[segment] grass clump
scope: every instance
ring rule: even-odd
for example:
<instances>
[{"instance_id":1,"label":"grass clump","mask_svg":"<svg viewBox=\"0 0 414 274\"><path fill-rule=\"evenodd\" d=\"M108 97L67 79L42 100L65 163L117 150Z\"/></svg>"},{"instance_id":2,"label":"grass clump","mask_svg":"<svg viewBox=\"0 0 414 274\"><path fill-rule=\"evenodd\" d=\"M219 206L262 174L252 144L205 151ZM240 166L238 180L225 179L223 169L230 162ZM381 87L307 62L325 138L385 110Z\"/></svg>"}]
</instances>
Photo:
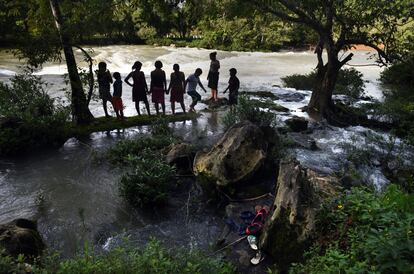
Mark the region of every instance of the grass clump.
<instances>
[{"instance_id":1,"label":"grass clump","mask_svg":"<svg viewBox=\"0 0 414 274\"><path fill-rule=\"evenodd\" d=\"M226 274L236 273L234 267L229 263L224 262L216 258L211 258L198 251L176 250L169 250L164 247L157 240L152 240L142 249L137 249L131 246L123 246L104 253L94 255L89 252L69 259L61 260L55 256L47 257L42 260L41 264L30 266L29 272L24 270L24 264L20 264L10 257L0 257L0 269L1 273L63 274L119 274L123 273L146 274L162 274L166 273L203 274L211 273Z\"/></svg>"},{"instance_id":2,"label":"grass clump","mask_svg":"<svg viewBox=\"0 0 414 274\"><path fill-rule=\"evenodd\" d=\"M160 205L165 203L168 198L168 192L171 184L173 183L175 174L175 168L166 163L162 154L158 153L146 148L140 155L132 156L131 154L128 158L128 162L131 167L131 171L123 175L120 181L119 186L120 195L126 199L131 206L140 207L144 207L150 205Z\"/></svg>"},{"instance_id":3,"label":"grass clump","mask_svg":"<svg viewBox=\"0 0 414 274\"><path fill-rule=\"evenodd\" d=\"M224 116L222 121L226 129L230 128L234 124L244 121L249 121L259 126L270 126L274 124L276 117L274 113L262 111L257 105L254 100L250 100L248 96L243 95L239 97L238 105L233 109L232 109Z\"/></svg>"},{"instance_id":4,"label":"grass clump","mask_svg":"<svg viewBox=\"0 0 414 274\"><path fill-rule=\"evenodd\" d=\"M68 129L69 109L62 106L49 96L45 90L45 85L38 76L26 74L12 76L10 84L0 82L0 155L18 154L20 152L32 150L43 147L60 146L66 140L68 133Z\"/></svg>"},{"instance_id":5,"label":"grass clump","mask_svg":"<svg viewBox=\"0 0 414 274\"><path fill-rule=\"evenodd\" d=\"M350 193L345 193L338 199L334 201L324 209L319 217L320 238L309 252L305 254L306 262L294 265L290 270L290 274L308 273L306 274L343 273L414 273L414 255L413 251L414 243L414 195L402 192L396 185L390 185L384 193L378 193L366 188L353 188Z\"/></svg>"},{"instance_id":6,"label":"grass clump","mask_svg":"<svg viewBox=\"0 0 414 274\"><path fill-rule=\"evenodd\" d=\"M357 99L361 98L364 94L365 83L362 78L363 74L353 68L347 69L341 69L339 72L334 92L336 94L346 95L353 99ZM316 72L314 71L310 73L305 75L296 74L284 77L282 79L284 86L297 89L298 90L313 90L315 86L316 82Z\"/></svg>"}]
</instances>

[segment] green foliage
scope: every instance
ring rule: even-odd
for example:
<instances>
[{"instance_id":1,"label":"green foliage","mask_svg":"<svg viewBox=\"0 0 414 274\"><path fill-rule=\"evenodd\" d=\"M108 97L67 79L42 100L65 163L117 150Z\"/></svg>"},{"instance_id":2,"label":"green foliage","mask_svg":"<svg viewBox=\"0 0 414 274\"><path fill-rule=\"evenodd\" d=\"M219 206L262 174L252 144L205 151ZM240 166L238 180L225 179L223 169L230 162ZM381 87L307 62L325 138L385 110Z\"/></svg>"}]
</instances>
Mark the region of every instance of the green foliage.
<instances>
[{"instance_id":1,"label":"green foliage","mask_svg":"<svg viewBox=\"0 0 414 274\"><path fill-rule=\"evenodd\" d=\"M123 273L150 274L179 273L186 273L191 274L195 273L204 274L210 273L227 274L236 273L234 267L230 264L215 258L209 257L198 251L176 250L169 250L164 247L157 240L151 240L141 251L129 245L119 247L110 251L94 255L87 250L82 255L78 255L73 258L61 260L56 256L51 255L42 259L41 264L36 264L32 266L26 265L20 261L6 256L0 256L0 272L6 274L10 273L59 274L119 274Z\"/></svg>"},{"instance_id":2,"label":"green foliage","mask_svg":"<svg viewBox=\"0 0 414 274\"><path fill-rule=\"evenodd\" d=\"M353 188L350 193L345 193L322 211L319 217L320 239L306 255L305 263L295 265L291 268L290 273L322 274L327 273L414 273L414 235L413 231L414 219L414 196L410 194L405 194L394 185L390 185L384 193L377 193L365 188Z\"/></svg>"},{"instance_id":3,"label":"green foliage","mask_svg":"<svg viewBox=\"0 0 414 274\"><path fill-rule=\"evenodd\" d=\"M341 94L346 95L354 99L359 99L362 95L363 97L365 84L362 78L363 75L360 72L353 68L347 69L341 69L338 76L334 92L334 94ZM316 72L314 71L310 73L305 75L296 74L289 76L283 77L282 79L284 86L297 89L298 90L313 90L315 86L316 82Z\"/></svg>"},{"instance_id":4,"label":"green foliage","mask_svg":"<svg viewBox=\"0 0 414 274\"><path fill-rule=\"evenodd\" d=\"M0 132L0 154L14 154L23 151L50 145L60 145L65 139L67 135L67 121L69 117L69 110L56 103L44 90L44 84L38 77L31 75L16 75L11 80L11 84L0 83L0 118L2 123L0 126L2 129Z\"/></svg>"},{"instance_id":5,"label":"green foliage","mask_svg":"<svg viewBox=\"0 0 414 274\"><path fill-rule=\"evenodd\" d=\"M276 117L274 113L262 111L255 103L253 100L249 99L249 97L244 95L240 95L238 99L238 104L236 108L232 109L224 116L222 121L226 129L230 128L233 125L239 122L245 121L249 121L260 126L273 126Z\"/></svg>"},{"instance_id":6,"label":"green foliage","mask_svg":"<svg viewBox=\"0 0 414 274\"><path fill-rule=\"evenodd\" d=\"M380 80L383 85L390 85L404 87L409 87L414 88L414 76L413 72L414 62L414 55L410 58L406 58L404 62L399 62L395 63L391 66L385 69L381 74Z\"/></svg>"},{"instance_id":7,"label":"green foliage","mask_svg":"<svg viewBox=\"0 0 414 274\"><path fill-rule=\"evenodd\" d=\"M146 149L138 155L129 155L127 159L128 163L131 167L132 171L122 176L119 187L120 195L126 199L130 204L136 207L141 207L149 205L157 205L165 203L168 197L168 192L170 185L174 182L175 168L166 163L162 154L149 149Z\"/></svg>"}]
</instances>

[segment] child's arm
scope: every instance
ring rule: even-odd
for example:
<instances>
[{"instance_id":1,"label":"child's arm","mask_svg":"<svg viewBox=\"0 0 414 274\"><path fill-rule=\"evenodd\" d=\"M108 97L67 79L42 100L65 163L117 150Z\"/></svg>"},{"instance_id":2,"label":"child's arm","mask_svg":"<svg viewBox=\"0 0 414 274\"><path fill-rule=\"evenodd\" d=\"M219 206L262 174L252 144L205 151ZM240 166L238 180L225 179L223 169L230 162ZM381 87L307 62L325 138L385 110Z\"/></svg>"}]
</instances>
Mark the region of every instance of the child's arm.
<instances>
[{"instance_id":1,"label":"child's arm","mask_svg":"<svg viewBox=\"0 0 414 274\"><path fill-rule=\"evenodd\" d=\"M111 83L112 85L113 81L110 71L108 69L107 74L110 84Z\"/></svg>"},{"instance_id":2,"label":"child's arm","mask_svg":"<svg viewBox=\"0 0 414 274\"><path fill-rule=\"evenodd\" d=\"M229 90L230 85L223 91L223 95L224 94Z\"/></svg>"},{"instance_id":3,"label":"child's arm","mask_svg":"<svg viewBox=\"0 0 414 274\"><path fill-rule=\"evenodd\" d=\"M184 93L185 93L188 81L188 77L184 82Z\"/></svg>"},{"instance_id":4,"label":"child's arm","mask_svg":"<svg viewBox=\"0 0 414 274\"><path fill-rule=\"evenodd\" d=\"M204 87L200 80L198 80L198 82L199 86L203 89L206 94L207 92L207 91Z\"/></svg>"},{"instance_id":5,"label":"child's arm","mask_svg":"<svg viewBox=\"0 0 414 274\"><path fill-rule=\"evenodd\" d=\"M132 72L128 74L128 75L124 80L124 82L128 84L129 86L133 87L133 84L130 83L129 80L132 76Z\"/></svg>"}]
</instances>

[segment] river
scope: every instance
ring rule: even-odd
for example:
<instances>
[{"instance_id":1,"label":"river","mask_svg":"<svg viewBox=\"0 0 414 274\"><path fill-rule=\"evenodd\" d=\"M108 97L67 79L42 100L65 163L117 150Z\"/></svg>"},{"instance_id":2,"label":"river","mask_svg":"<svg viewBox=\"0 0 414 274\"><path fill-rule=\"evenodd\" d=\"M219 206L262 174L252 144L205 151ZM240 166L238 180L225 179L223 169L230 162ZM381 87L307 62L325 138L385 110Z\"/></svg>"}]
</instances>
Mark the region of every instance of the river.
<instances>
[{"instance_id":1,"label":"river","mask_svg":"<svg viewBox=\"0 0 414 274\"><path fill-rule=\"evenodd\" d=\"M165 212L150 216L145 212L134 210L125 205L117 192L117 181L122 172L108 165L96 163L93 157L95 153L106 149L120 139L147 134L147 127L139 127L126 130L96 133L83 140L69 139L60 150L46 150L33 155L15 158L0 158L0 224L22 217L38 219L39 229L48 245L67 254L72 254L82 248L86 240L103 244L113 233L137 229L147 236L152 235L182 241L184 236L191 240L191 244L209 246L214 239L221 223L209 209L200 206L198 218L194 218L185 235L180 232L181 211L173 207ZM277 102L291 110L289 116L296 115L307 116L299 108L307 104L310 97L310 91L297 91L282 88L281 77L297 73L309 73L316 65L316 56L311 52L287 52L271 53L249 52L230 52L218 51L218 58L221 63L221 71L219 91L224 91L228 78L228 70L233 67L237 68L242 91L270 91L279 95L296 93L302 94L303 98L295 101L282 99ZM163 61L167 76L171 73L173 64L178 63L187 76L198 67L203 69L202 82L207 86L206 75L209 65L209 50L204 49L118 45L116 46L94 47L92 55L96 62L105 61L111 72L119 71L123 78L130 72L132 64L137 60L143 62L143 70L147 77L152 69L155 60ZM346 129L335 128L316 130L311 134L321 149L316 152L296 149L297 157L306 164L330 171L338 169L337 159L343 156L343 151L336 146L342 140L349 140L352 135L362 136L369 130L361 127L351 127ZM172 125L176 133L193 142L197 140L207 146L213 144L222 132L219 115L212 113L204 113L198 120L176 123ZM63 99L65 86L63 76L66 72L65 64L48 63L35 73L43 78L48 84L47 91L54 97ZM374 66L358 66L357 69L362 72L366 81L366 94L381 101L382 93L377 81L381 68ZM18 60L10 53L3 50L0 54L0 81L7 82L12 75L21 71L24 63ZM135 111L131 98L131 88L124 84L123 100L126 107L125 116L135 115ZM368 52L357 51L351 63L357 65L372 64ZM372 171L367 176L373 176L371 182L379 186L388 183L383 174ZM92 101L91 108L93 114L99 116L103 114L99 101ZM187 194L177 194L177 198L187 199ZM84 59L78 50L76 54L78 60ZM197 110L205 109L206 105L198 104ZM210 95L201 93L206 99ZM82 61L79 66L87 66ZM167 102L167 112L171 111ZM187 106L190 99L186 98Z\"/></svg>"}]
</instances>

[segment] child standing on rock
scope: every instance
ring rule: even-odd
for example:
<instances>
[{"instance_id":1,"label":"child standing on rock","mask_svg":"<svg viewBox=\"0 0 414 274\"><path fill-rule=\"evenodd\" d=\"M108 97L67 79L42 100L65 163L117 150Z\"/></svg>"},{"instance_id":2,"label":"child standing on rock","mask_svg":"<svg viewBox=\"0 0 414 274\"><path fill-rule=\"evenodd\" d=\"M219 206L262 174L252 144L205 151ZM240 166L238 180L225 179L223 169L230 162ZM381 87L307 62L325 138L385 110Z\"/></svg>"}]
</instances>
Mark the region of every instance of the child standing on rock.
<instances>
[{"instance_id":1,"label":"child standing on rock","mask_svg":"<svg viewBox=\"0 0 414 274\"><path fill-rule=\"evenodd\" d=\"M194 108L197 103L197 102L201 100L201 96L196 90L198 84L204 91L205 92L207 92L203 85L202 84L199 77L202 73L202 70L198 67L195 72L195 73L190 75L185 82L185 88L187 88L187 94L191 96L192 100L192 104L190 106L189 112L195 112Z\"/></svg>"},{"instance_id":2,"label":"child standing on rock","mask_svg":"<svg viewBox=\"0 0 414 274\"><path fill-rule=\"evenodd\" d=\"M113 85L113 92L112 101L116 115L118 119L124 119L123 109L122 94L122 83L121 76L119 72L115 72L113 75L115 81Z\"/></svg>"},{"instance_id":3,"label":"child standing on rock","mask_svg":"<svg viewBox=\"0 0 414 274\"><path fill-rule=\"evenodd\" d=\"M107 101L112 102L112 97L110 91L110 85L113 81L112 82L112 77L110 73L107 69L107 65L105 62L101 62L98 64L97 79L98 77L99 93L100 99L102 99L104 112L106 117L110 117L107 110Z\"/></svg>"},{"instance_id":4,"label":"child standing on rock","mask_svg":"<svg viewBox=\"0 0 414 274\"><path fill-rule=\"evenodd\" d=\"M222 93L226 93L228 89L229 91L229 104L231 108L232 109L238 102L238 93L240 86L240 82L237 76L236 77L237 71L235 68L232 68L228 71L230 71L230 78L228 84L229 84L225 91Z\"/></svg>"}]
</instances>

